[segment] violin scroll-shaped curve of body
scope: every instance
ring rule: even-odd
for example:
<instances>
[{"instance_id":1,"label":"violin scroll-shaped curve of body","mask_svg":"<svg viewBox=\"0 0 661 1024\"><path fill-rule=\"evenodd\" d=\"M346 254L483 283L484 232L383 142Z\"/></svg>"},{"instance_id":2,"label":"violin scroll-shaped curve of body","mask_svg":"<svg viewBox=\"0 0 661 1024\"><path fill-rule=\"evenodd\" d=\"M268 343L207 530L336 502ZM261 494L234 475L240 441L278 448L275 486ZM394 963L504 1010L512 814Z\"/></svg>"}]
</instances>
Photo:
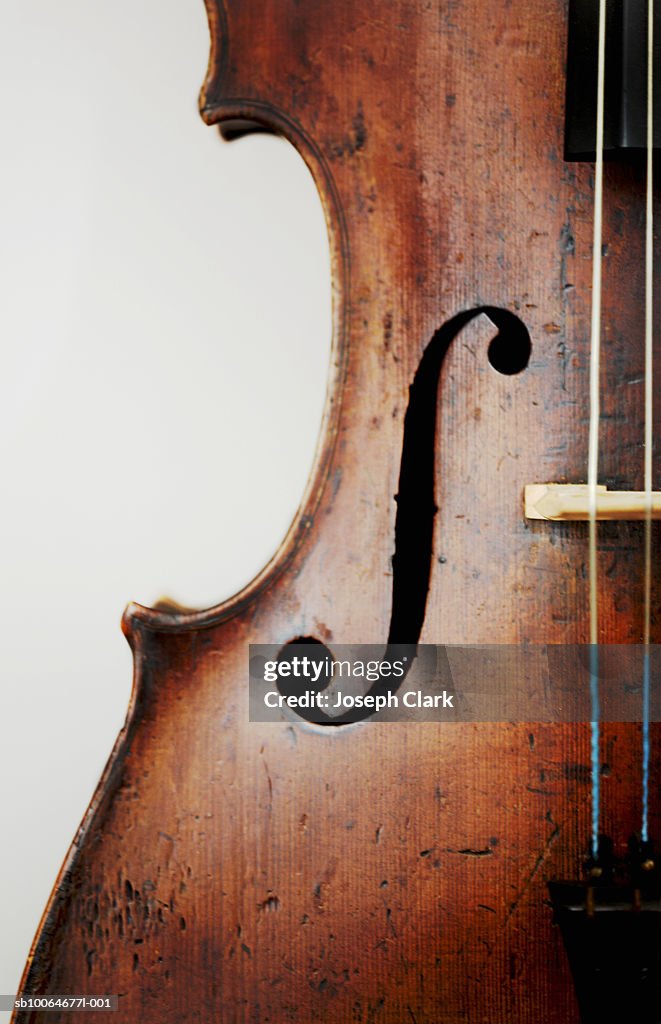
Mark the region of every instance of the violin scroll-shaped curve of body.
<instances>
[{"instance_id":1,"label":"violin scroll-shaped curve of body","mask_svg":"<svg viewBox=\"0 0 661 1024\"><path fill-rule=\"evenodd\" d=\"M25 993L118 993L120 1022L179 1022L491 1022L575 1024L580 1018L570 962L549 902L547 881L578 876L591 835L589 723L360 723L329 729L286 715L278 724L248 721L248 645L311 638L326 644L571 644L588 642L585 523L526 520L521 497L528 483L585 481L594 165L563 160L567 7L562 0L424 1L207 0L212 46L200 112L228 137L255 129L281 133L298 149L314 176L327 216L334 273L334 359L322 442L302 508L274 562L238 597L202 613L129 606L123 624L135 657L135 684L127 721L43 917L23 982ZM605 484L641 489L644 167L637 161L608 163L605 176L601 475ZM600 528L600 639L619 644L638 642L643 631L641 523L612 522ZM631 768L641 758L639 725L602 726L604 825L619 857L639 827L639 790ZM14 1024L74 1022L72 1013L20 1010ZM650 800L650 833L659 835L658 786ZM659 777L658 744L653 726L651 774Z\"/></svg>"}]
</instances>

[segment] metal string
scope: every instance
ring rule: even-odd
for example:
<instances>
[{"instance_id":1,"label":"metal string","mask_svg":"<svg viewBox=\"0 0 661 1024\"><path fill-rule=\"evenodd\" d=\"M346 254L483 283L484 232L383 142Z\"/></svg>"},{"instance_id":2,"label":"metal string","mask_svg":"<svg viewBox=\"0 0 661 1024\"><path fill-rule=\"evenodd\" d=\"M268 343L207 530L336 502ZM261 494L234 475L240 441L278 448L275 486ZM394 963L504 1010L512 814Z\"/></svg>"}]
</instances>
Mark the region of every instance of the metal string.
<instances>
[{"instance_id":1,"label":"metal string","mask_svg":"<svg viewBox=\"0 0 661 1024\"><path fill-rule=\"evenodd\" d=\"M641 838L644 843L648 840L650 738L650 659L651 588L652 476L653 420L653 73L654 51L654 0L648 0L647 66L646 181L645 250L645 404L644 459L645 519L644 550L644 593L642 731L642 811Z\"/></svg>"},{"instance_id":2,"label":"metal string","mask_svg":"<svg viewBox=\"0 0 661 1024\"><path fill-rule=\"evenodd\" d=\"M599 688L597 527L596 516L599 448L601 312L603 175L605 64L606 0L599 0L597 103L595 149L595 198L592 264L592 296L589 383L588 515L589 530L588 537L589 615L591 722L591 773L592 791L591 846L593 859L598 857L600 809L600 713Z\"/></svg>"}]
</instances>

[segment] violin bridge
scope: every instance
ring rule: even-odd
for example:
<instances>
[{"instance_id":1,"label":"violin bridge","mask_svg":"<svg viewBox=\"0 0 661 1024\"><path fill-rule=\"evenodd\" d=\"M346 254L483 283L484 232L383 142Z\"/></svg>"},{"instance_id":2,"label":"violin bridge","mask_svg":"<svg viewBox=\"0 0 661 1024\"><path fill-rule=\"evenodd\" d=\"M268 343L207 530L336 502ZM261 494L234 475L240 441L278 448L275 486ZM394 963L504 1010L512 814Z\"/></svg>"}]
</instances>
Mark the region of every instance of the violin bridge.
<instances>
[{"instance_id":1,"label":"violin bridge","mask_svg":"<svg viewBox=\"0 0 661 1024\"><path fill-rule=\"evenodd\" d=\"M589 488L587 484L567 484L548 483L526 485L524 492L525 518L532 519L554 521L587 521L589 517ZM661 519L661 492L651 492L651 507L648 513L648 500L650 496L644 491L609 491L606 486L598 485L596 497L596 520L645 520L649 514L652 520Z\"/></svg>"}]
</instances>

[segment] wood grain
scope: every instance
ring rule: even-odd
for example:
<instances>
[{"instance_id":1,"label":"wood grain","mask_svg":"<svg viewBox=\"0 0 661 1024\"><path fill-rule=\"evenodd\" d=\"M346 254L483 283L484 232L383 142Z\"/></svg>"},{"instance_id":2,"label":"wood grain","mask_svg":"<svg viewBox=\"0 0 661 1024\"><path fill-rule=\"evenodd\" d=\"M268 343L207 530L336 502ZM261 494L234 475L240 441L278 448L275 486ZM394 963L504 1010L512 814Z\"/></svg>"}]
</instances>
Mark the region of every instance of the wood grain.
<instances>
[{"instance_id":1,"label":"wood grain","mask_svg":"<svg viewBox=\"0 0 661 1024\"><path fill-rule=\"evenodd\" d=\"M207 0L213 47L200 107L205 121L230 133L255 126L285 135L309 165L327 214L334 273L334 361L323 435L307 495L281 551L247 589L222 606L197 614L129 607L123 625L136 659L129 717L46 910L24 978L25 992L120 993L119 1022L236 1022L575 1024L577 1015L565 954L547 902L546 880L577 875L588 846L590 802L587 725L366 723L329 730L303 724L251 725L247 711L247 645L313 636L327 643L385 643L390 622L395 515L404 422L411 382L434 332L458 312L490 304L517 314L531 332L533 357L524 373L504 377L489 365L490 324L474 319L455 340L444 362L438 392L433 563L421 641L429 643L571 643L587 641L586 526L524 520L522 487L537 480L585 481L593 167L562 162L566 6L561 0L449 0L445 3L272 0ZM608 165L606 174L603 390L601 483L632 489L642 488L643 174L637 166ZM601 639L621 644L639 640L642 630L642 525L609 523L600 528ZM638 826L640 735L637 725L605 727L603 792L606 825L620 853ZM14 1024L76 1024L72 1013L17 1013ZM652 832L659 836L658 787L653 787Z\"/></svg>"}]
</instances>

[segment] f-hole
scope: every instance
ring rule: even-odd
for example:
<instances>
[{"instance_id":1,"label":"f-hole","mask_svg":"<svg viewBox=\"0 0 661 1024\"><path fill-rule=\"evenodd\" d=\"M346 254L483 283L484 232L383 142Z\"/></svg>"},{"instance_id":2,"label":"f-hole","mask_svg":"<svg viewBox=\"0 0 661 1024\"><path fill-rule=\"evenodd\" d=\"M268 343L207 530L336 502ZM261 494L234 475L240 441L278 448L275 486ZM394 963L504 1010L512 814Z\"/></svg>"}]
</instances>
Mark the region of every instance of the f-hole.
<instances>
[{"instance_id":1,"label":"f-hole","mask_svg":"<svg viewBox=\"0 0 661 1024\"><path fill-rule=\"evenodd\" d=\"M472 320L484 314L494 325L498 332L489 346L489 360L495 369L508 375L520 372L527 366L531 351L531 341L527 328L515 314L497 307L481 306L458 314L445 323L434 335L425 350L409 390L409 400L405 418L395 526L395 552L392 560L393 580L391 615L384 661L392 661L404 658L408 671L417 653L417 646L424 622L431 573L434 518L438 511L435 499L438 483L435 472L437 424L438 388L444 360L454 340ZM308 717L302 708L298 715L318 724L337 726L371 717L372 709L354 709L340 716L332 717L317 709ZM386 695L401 687L407 672L394 685L392 677L378 679L368 691L370 695Z\"/></svg>"},{"instance_id":2,"label":"f-hole","mask_svg":"<svg viewBox=\"0 0 661 1024\"><path fill-rule=\"evenodd\" d=\"M393 559L393 598L388 643L417 643L423 626L431 570L433 528L434 518L438 510L435 501L437 482L435 478L435 459L438 385L444 360L453 342L470 321L485 314L499 331L489 346L489 353L498 352L501 360L508 368L499 372L518 372L527 366L531 350L530 336L523 322L511 312L490 306L484 306L460 313L444 324L435 334L426 348L411 386L405 422L397 501L397 512L395 528L395 553Z\"/></svg>"}]
</instances>

